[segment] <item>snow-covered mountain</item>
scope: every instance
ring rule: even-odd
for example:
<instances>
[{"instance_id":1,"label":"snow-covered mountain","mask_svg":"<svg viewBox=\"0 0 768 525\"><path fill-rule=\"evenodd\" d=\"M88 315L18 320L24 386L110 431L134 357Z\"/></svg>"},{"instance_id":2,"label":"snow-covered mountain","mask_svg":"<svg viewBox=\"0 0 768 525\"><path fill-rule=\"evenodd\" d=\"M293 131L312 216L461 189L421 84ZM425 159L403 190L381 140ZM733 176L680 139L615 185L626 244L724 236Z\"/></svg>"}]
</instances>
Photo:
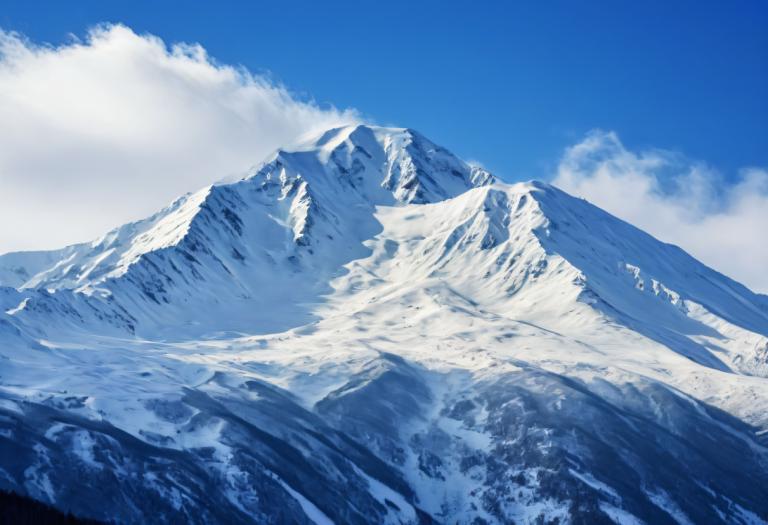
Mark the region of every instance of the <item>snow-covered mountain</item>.
<instances>
[{"instance_id":1,"label":"snow-covered mountain","mask_svg":"<svg viewBox=\"0 0 768 525\"><path fill-rule=\"evenodd\" d=\"M152 217L120 227L93 242L51 251L0 255L0 486L89 517L122 522L285 523L766 523L768 519L768 300L602 210L544 183L503 184L411 130L351 125L278 152L236 182L216 184L180 198Z\"/></svg>"}]
</instances>

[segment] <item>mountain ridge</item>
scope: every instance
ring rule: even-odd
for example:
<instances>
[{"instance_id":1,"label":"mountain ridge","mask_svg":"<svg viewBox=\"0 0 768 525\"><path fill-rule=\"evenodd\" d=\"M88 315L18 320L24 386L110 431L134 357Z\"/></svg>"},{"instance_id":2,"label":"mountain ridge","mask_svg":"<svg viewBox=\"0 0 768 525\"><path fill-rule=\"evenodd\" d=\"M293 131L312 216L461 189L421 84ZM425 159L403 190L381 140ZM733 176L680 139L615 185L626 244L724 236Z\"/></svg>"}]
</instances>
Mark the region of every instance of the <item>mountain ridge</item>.
<instances>
[{"instance_id":1,"label":"mountain ridge","mask_svg":"<svg viewBox=\"0 0 768 525\"><path fill-rule=\"evenodd\" d=\"M41 255L0 255L0 296L0 486L94 519L145 522L140 501L151 502L158 521L334 523L689 523L764 523L768 517L768 310L763 297L598 208L543 182L505 184L409 129L360 126L333 129L274 154L236 181L214 184L183 197L151 217L116 229L95 241Z\"/></svg>"}]
</instances>

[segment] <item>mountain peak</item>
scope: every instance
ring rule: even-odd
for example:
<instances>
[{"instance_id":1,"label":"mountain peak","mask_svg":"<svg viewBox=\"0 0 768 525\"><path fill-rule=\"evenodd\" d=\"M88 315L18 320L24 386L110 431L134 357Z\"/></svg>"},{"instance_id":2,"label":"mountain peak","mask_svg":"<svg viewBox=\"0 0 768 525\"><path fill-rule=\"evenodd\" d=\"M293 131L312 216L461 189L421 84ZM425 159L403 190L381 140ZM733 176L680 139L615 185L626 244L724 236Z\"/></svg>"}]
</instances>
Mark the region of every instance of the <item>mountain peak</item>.
<instances>
[{"instance_id":1,"label":"mountain peak","mask_svg":"<svg viewBox=\"0 0 768 525\"><path fill-rule=\"evenodd\" d=\"M302 141L292 147L280 150L251 173L250 177L261 176L273 170L284 170L285 176L299 175L308 180L318 172L323 172L325 181L309 181L310 185L339 184L356 189L375 204L435 202L456 196L472 188L493 183L495 179L490 173L479 167L469 165L444 148L435 144L413 129L381 127L358 124L327 130L319 135Z\"/></svg>"}]
</instances>

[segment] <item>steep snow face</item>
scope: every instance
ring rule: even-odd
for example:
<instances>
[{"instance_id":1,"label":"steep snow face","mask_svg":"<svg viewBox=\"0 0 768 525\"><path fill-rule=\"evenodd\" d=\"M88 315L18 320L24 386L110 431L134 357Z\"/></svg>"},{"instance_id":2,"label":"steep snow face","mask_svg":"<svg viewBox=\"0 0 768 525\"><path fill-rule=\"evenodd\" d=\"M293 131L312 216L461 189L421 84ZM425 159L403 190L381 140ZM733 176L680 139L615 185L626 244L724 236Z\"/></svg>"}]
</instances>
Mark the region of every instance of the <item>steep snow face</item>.
<instances>
[{"instance_id":1,"label":"steep snow face","mask_svg":"<svg viewBox=\"0 0 768 525\"><path fill-rule=\"evenodd\" d=\"M579 300L589 304L619 325L626 326L657 342L676 349L688 357L705 365L723 369L736 368L745 373L763 375L767 372L766 350L768 343L768 308L763 297L752 292L742 285L700 263L676 246L665 244L583 200L576 199L553 187L542 186L538 191L541 211L549 219L546 227L537 231L543 245L550 253L557 253L581 271L584 291Z\"/></svg>"},{"instance_id":2,"label":"steep snow face","mask_svg":"<svg viewBox=\"0 0 768 525\"><path fill-rule=\"evenodd\" d=\"M10 488L94 518L141 524L151 519L197 523L543 523L764 523L768 514L768 313L765 298L593 206L543 183L503 184L407 129L354 126L332 130L275 153L238 181L216 184L181 198L152 217L119 228L93 242L60 250L0 256L0 315L0 488Z\"/></svg>"}]
</instances>

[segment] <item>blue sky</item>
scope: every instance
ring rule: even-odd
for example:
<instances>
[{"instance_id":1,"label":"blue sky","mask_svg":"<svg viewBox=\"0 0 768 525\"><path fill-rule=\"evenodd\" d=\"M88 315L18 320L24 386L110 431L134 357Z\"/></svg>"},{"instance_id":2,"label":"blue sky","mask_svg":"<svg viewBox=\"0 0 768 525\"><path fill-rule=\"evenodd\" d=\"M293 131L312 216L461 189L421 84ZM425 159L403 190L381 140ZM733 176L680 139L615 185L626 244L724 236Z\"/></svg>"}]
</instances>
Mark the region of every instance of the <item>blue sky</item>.
<instances>
[{"instance_id":1,"label":"blue sky","mask_svg":"<svg viewBox=\"0 0 768 525\"><path fill-rule=\"evenodd\" d=\"M478 159L509 180L541 177L555 165L563 148L594 128L615 130L629 148L655 147L679 151L717 167L730 179L739 167L768 164L768 4L762 1L558 2L244 2L104 1L47 2L10 0L0 9L0 28L21 32L33 41L58 44L100 22L122 22L140 33L153 33L168 42L199 42L220 62L243 65L255 72L267 71L294 91L340 107L354 107L379 123L413 127L467 158Z\"/></svg>"}]
</instances>

